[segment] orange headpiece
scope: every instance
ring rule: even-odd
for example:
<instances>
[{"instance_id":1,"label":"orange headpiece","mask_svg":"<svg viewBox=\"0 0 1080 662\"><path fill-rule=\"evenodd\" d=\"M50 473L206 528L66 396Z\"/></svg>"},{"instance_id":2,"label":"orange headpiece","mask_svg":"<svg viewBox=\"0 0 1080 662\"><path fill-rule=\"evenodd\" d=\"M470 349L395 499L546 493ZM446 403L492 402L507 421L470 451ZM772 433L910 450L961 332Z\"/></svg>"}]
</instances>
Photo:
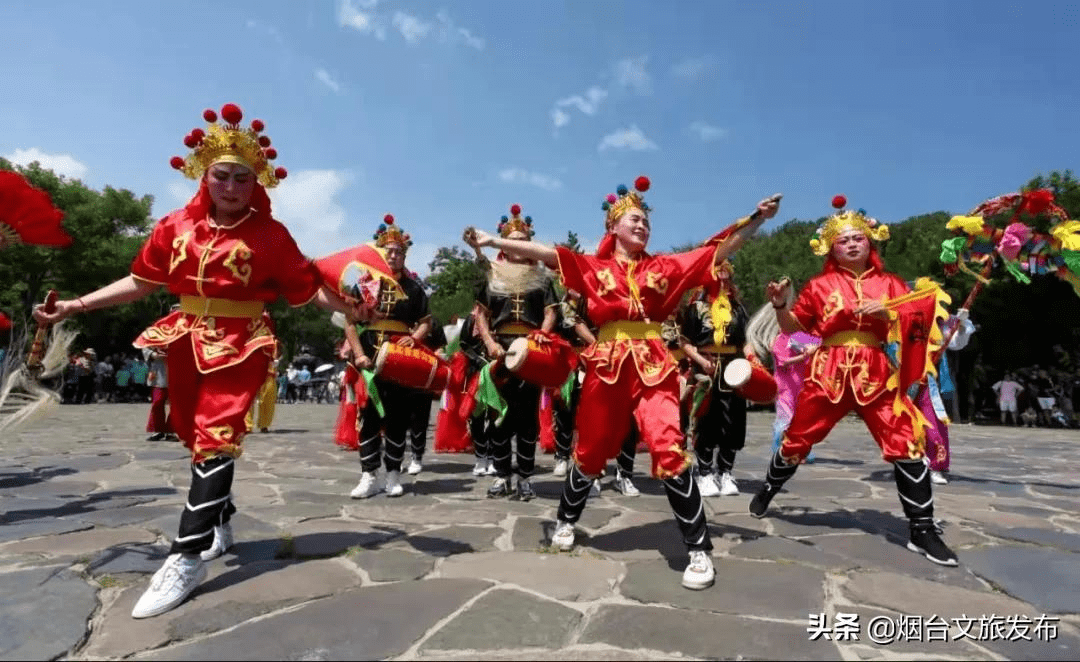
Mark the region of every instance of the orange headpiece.
<instances>
[{"instance_id":1,"label":"orange headpiece","mask_svg":"<svg viewBox=\"0 0 1080 662\"><path fill-rule=\"evenodd\" d=\"M608 194L601 207L606 213L605 228L610 230L612 225L618 218L631 209L638 208L647 215L652 211L640 195L650 188L650 180L644 176L639 176L634 183L635 191L629 191L625 185L619 185L615 194Z\"/></svg>"},{"instance_id":2,"label":"orange headpiece","mask_svg":"<svg viewBox=\"0 0 1080 662\"><path fill-rule=\"evenodd\" d=\"M521 232L527 235L530 239L534 235L534 231L532 227L532 220L530 216L521 217L521 206L517 204L513 204L510 208L511 217L502 216L498 228L501 237L505 238L514 232Z\"/></svg>"},{"instance_id":3,"label":"orange headpiece","mask_svg":"<svg viewBox=\"0 0 1080 662\"><path fill-rule=\"evenodd\" d=\"M390 214L386 214L373 237L377 247L382 248L391 243L396 243L401 245L406 249L412 245L412 242L409 234L402 231L400 226L396 225L394 217Z\"/></svg>"},{"instance_id":4,"label":"orange headpiece","mask_svg":"<svg viewBox=\"0 0 1080 662\"><path fill-rule=\"evenodd\" d=\"M889 238L889 231L887 225L881 223L875 219L867 216L865 210L849 211L843 210L847 203L846 196L838 195L832 199L832 205L837 211L820 226L809 242L812 249L816 255L823 256L828 254L837 236L848 230L858 230L862 232L870 239L877 241L882 241Z\"/></svg>"},{"instance_id":5,"label":"orange headpiece","mask_svg":"<svg viewBox=\"0 0 1080 662\"><path fill-rule=\"evenodd\" d=\"M193 151L185 158L174 156L170 162L173 167L192 179L200 179L208 168L215 163L234 163L242 165L252 170L261 184L268 189L274 187L288 175L284 167L273 168L270 162L278 156L268 136L261 134L266 125L259 119L252 120L249 128L242 128L239 124L243 118L242 111L236 104L228 103L221 108L222 125L217 123L218 114L211 109L204 110L203 117L208 124L206 129L194 128L184 139L184 144Z\"/></svg>"}]
</instances>

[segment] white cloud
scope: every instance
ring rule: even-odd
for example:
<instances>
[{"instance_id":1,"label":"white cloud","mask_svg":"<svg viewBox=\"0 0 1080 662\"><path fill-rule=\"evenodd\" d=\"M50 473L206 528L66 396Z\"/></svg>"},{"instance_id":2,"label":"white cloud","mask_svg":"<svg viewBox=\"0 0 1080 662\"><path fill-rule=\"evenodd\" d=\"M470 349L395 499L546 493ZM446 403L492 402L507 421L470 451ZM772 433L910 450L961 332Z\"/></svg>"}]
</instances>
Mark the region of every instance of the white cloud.
<instances>
[{"instance_id":1,"label":"white cloud","mask_svg":"<svg viewBox=\"0 0 1080 662\"><path fill-rule=\"evenodd\" d=\"M715 64L713 56L705 56L696 58L687 58L673 65L671 71L674 76L688 81L697 79Z\"/></svg>"},{"instance_id":2,"label":"white cloud","mask_svg":"<svg viewBox=\"0 0 1080 662\"><path fill-rule=\"evenodd\" d=\"M427 23L412 15L398 11L393 15L392 24L402 35L408 43L416 43L427 36L433 27L432 23Z\"/></svg>"},{"instance_id":3,"label":"white cloud","mask_svg":"<svg viewBox=\"0 0 1080 662\"><path fill-rule=\"evenodd\" d=\"M15 164L22 166L27 166L36 161L43 168L72 179L81 179L88 171L88 167L69 154L46 154L36 147L32 147L28 149L17 149L12 153L4 155L5 158Z\"/></svg>"},{"instance_id":4,"label":"white cloud","mask_svg":"<svg viewBox=\"0 0 1080 662\"><path fill-rule=\"evenodd\" d=\"M285 224L303 252L311 258L319 258L340 250L347 245L344 230L346 211L335 198L344 190L349 178L347 172L334 170L304 170L291 173L278 187L268 190L272 203L273 216Z\"/></svg>"},{"instance_id":5,"label":"white cloud","mask_svg":"<svg viewBox=\"0 0 1080 662\"><path fill-rule=\"evenodd\" d=\"M713 126L703 121L695 121L689 125L688 130L703 141L708 142L719 139L727 135L727 131L719 127Z\"/></svg>"},{"instance_id":6,"label":"white cloud","mask_svg":"<svg viewBox=\"0 0 1080 662\"><path fill-rule=\"evenodd\" d=\"M599 151L604 151L608 149L624 149L638 151L643 151L658 150L658 145L646 137L642 131L635 125L631 125L631 127L618 130L604 137L599 146Z\"/></svg>"},{"instance_id":7,"label":"white cloud","mask_svg":"<svg viewBox=\"0 0 1080 662\"><path fill-rule=\"evenodd\" d=\"M519 183L531 185L549 191L554 191L562 188L562 182L558 179L552 176L529 171L519 168L507 168L500 171L498 175L500 180L510 183Z\"/></svg>"},{"instance_id":8,"label":"white cloud","mask_svg":"<svg viewBox=\"0 0 1080 662\"><path fill-rule=\"evenodd\" d=\"M483 50L485 46L485 40L475 36L467 29L456 25L445 11L441 11L437 13L436 18L440 25L440 37L442 41L453 44L462 43L471 48L478 50Z\"/></svg>"},{"instance_id":9,"label":"white cloud","mask_svg":"<svg viewBox=\"0 0 1080 662\"><path fill-rule=\"evenodd\" d=\"M575 95L558 100L550 113L556 128L563 126L569 122L570 116L563 108L575 107L581 112L590 116L596 113L600 104L608 95L607 90L593 85L582 95Z\"/></svg>"},{"instance_id":10,"label":"white cloud","mask_svg":"<svg viewBox=\"0 0 1080 662\"><path fill-rule=\"evenodd\" d=\"M646 69L646 65L648 61L648 55L631 58L625 58L617 62L614 67L616 80L619 85L632 89L638 94L647 95L652 92L651 77Z\"/></svg>"},{"instance_id":11,"label":"white cloud","mask_svg":"<svg viewBox=\"0 0 1080 662\"><path fill-rule=\"evenodd\" d=\"M338 22L340 26L351 28L363 34L371 34L382 41L386 36L385 28L376 23L376 14L373 10L379 0L357 0L356 5L350 0L340 0L338 7Z\"/></svg>"},{"instance_id":12,"label":"white cloud","mask_svg":"<svg viewBox=\"0 0 1080 662\"><path fill-rule=\"evenodd\" d=\"M315 72L315 78L335 93L339 93L341 90L341 85L335 80L332 77L325 69L319 68Z\"/></svg>"},{"instance_id":13,"label":"white cloud","mask_svg":"<svg viewBox=\"0 0 1080 662\"><path fill-rule=\"evenodd\" d=\"M247 19L246 24L247 28L261 32L275 40L277 43L282 44L284 41L279 31L274 26L268 25L253 19Z\"/></svg>"}]
</instances>

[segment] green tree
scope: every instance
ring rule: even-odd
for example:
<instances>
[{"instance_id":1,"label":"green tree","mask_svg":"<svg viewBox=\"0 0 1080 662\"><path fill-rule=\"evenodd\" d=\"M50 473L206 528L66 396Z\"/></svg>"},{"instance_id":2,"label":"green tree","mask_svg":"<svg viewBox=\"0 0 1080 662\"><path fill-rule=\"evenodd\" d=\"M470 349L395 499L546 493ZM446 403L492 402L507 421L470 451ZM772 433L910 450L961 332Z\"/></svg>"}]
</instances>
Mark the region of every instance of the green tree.
<instances>
[{"instance_id":1,"label":"green tree","mask_svg":"<svg viewBox=\"0 0 1080 662\"><path fill-rule=\"evenodd\" d=\"M576 253L583 253L583 250L580 244L578 234L572 231L568 231L567 239L563 242L558 242L556 246L563 246Z\"/></svg>"},{"instance_id":2,"label":"green tree","mask_svg":"<svg viewBox=\"0 0 1080 662\"><path fill-rule=\"evenodd\" d=\"M476 289L484 276L481 265L474 259L473 255L456 246L438 248L434 258L428 265L431 273L424 283L430 294L429 304L432 314L439 323L446 324L455 316L466 316L471 310L475 299Z\"/></svg>"}]
</instances>

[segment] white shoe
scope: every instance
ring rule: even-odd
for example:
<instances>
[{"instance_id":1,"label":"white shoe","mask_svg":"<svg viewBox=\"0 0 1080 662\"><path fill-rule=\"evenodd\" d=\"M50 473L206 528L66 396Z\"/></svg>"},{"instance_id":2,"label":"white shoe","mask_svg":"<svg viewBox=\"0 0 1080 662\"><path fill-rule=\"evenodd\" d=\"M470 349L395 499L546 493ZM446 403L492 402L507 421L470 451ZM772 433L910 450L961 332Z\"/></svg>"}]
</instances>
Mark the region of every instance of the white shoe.
<instances>
[{"instance_id":1,"label":"white shoe","mask_svg":"<svg viewBox=\"0 0 1080 662\"><path fill-rule=\"evenodd\" d=\"M200 553L200 557L202 561L210 561L219 557L231 548L234 543L233 531L229 521L220 526L214 526L214 539L211 548Z\"/></svg>"},{"instance_id":2,"label":"white shoe","mask_svg":"<svg viewBox=\"0 0 1080 662\"><path fill-rule=\"evenodd\" d=\"M493 459L488 459L487 464L484 475L489 476L493 476L497 475L497 471L494 465Z\"/></svg>"},{"instance_id":3,"label":"white shoe","mask_svg":"<svg viewBox=\"0 0 1080 662\"><path fill-rule=\"evenodd\" d=\"M589 496L590 498L595 497L599 497L601 493L601 486L600 479L598 478L593 481L590 489Z\"/></svg>"},{"instance_id":4,"label":"white shoe","mask_svg":"<svg viewBox=\"0 0 1080 662\"><path fill-rule=\"evenodd\" d=\"M564 459L559 459L555 463L553 471L553 475L557 477L565 477L568 471L568 461Z\"/></svg>"},{"instance_id":5,"label":"white shoe","mask_svg":"<svg viewBox=\"0 0 1080 662\"><path fill-rule=\"evenodd\" d=\"M628 497L635 497L640 496L640 492L632 482L631 478L621 474L617 474L613 486L615 490Z\"/></svg>"},{"instance_id":6,"label":"white shoe","mask_svg":"<svg viewBox=\"0 0 1080 662\"><path fill-rule=\"evenodd\" d=\"M948 480L942 472L931 470L930 473L930 479L931 483L941 485L948 484Z\"/></svg>"},{"instance_id":7,"label":"white shoe","mask_svg":"<svg viewBox=\"0 0 1080 662\"><path fill-rule=\"evenodd\" d=\"M559 520L552 538L552 545L562 551L569 551L573 548L575 540L575 533L573 524Z\"/></svg>"},{"instance_id":8,"label":"white shoe","mask_svg":"<svg viewBox=\"0 0 1080 662\"><path fill-rule=\"evenodd\" d=\"M417 458L413 458L408 465L407 470L408 475L416 475L422 472L422 466L421 462Z\"/></svg>"},{"instance_id":9,"label":"white shoe","mask_svg":"<svg viewBox=\"0 0 1080 662\"><path fill-rule=\"evenodd\" d=\"M198 585L206 578L207 570L205 563L197 556L176 553L169 556L162 567L152 577L150 585L133 608L132 617L137 619L151 617L167 612L182 603Z\"/></svg>"},{"instance_id":10,"label":"white shoe","mask_svg":"<svg viewBox=\"0 0 1080 662\"><path fill-rule=\"evenodd\" d=\"M713 585L715 578L715 571L710 557L706 551L691 551L690 556L690 561L683 574L682 585L688 589L701 590Z\"/></svg>"},{"instance_id":11,"label":"white shoe","mask_svg":"<svg viewBox=\"0 0 1080 662\"><path fill-rule=\"evenodd\" d=\"M719 476L719 496L732 496L740 494L737 484L729 472L726 472Z\"/></svg>"},{"instance_id":12,"label":"white shoe","mask_svg":"<svg viewBox=\"0 0 1080 662\"><path fill-rule=\"evenodd\" d=\"M400 482L400 471L387 471L385 483L385 490L388 497L397 497L403 495L404 490Z\"/></svg>"},{"instance_id":13,"label":"white shoe","mask_svg":"<svg viewBox=\"0 0 1080 662\"><path fill-rule=\"evenodd\" d=\"M485 475L487 468L487 462L486 458L478 458L474 466L472 472L473 476L480 476Z\"/></svg>"},{"instance_id":14,"label":"white shoe","mask_svg":"<svg viewBox=\"0 0 1080 662\"><path fill-rule=\"evenodd\" d=\"M720 495L721 493L720 489L716 482L711 475L699 475L696 479L697 484L702 497L715 497Z\"/></svg>"},{"instance_id":15,"label":"white shoe","mask_svg":"<svg viewBox=\"0 0 1080 662\"><path fill-rule=\"evenodd\" d=\"M373 472L363 472L360 480L358 484L350 493L350 497L354 499L359 499L368 498L377 494L380 490L376 476Z\"/></svg>"}]
</instances>

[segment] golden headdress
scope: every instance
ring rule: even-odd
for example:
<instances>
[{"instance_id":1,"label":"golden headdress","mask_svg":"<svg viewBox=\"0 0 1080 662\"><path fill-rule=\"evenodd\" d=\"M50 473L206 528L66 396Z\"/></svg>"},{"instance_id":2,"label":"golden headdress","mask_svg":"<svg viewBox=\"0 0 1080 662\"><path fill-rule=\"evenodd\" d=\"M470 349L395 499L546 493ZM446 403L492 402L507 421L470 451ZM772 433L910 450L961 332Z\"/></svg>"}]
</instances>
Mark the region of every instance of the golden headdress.
<instances>
[{"instance_id":1,"label":"golden headdress","mask_svg":"<svg viewBox=\"0 0 1080 662\"><path fill-rule=\"evenodd\" d=\"M647 216L651 209L640 196L650 188L650 180L644 176L640 176L634 181L635 191L629 191L625 185L619 185L615 194L608 194L601 207L606 213L605 228L610 230L612 224L630 209L640 209Z\"/></svg>"},{"instance_id":2,"label":"golden headdress","mask_svg":"<svg viewBox=\"0 0 1080 662\"><path fill-rule=\"evenodd\" d=\"M527 235L530 239L534 235L534 231L532 227L532 220L530 216L521 217L521 206L517 204L513 204L510 208L510 217L502 216L498 228L501 237L505 238L514 232L521 232Z\"/></svg>"},{"instance_id":3,"label":"golden headdress","mask_svg":"<svg viewBox=\"0 0 1080 662\"><path fill-rule=\"evenodd\" d=\"M386 214L373 237L377 247L382 248L391 243L398 243L406 249L412 245L412 242L409 234L402 231L399 225L395 224L395 220L392 214Z\"/></svg>"},{"instance_id":4,"label":"golden headdress","mask_svg":"<svg viewBox=\"0 0 1080 662\"><path fill-rule=\"evenodd\" d=\"M264 123L258 119L252 120L249 129L238 126L244 115L237 105L228 103L221 108L222 125L217 123L218 115L213 109L204 110L203 117L208 124L206 129L194 128L184 139L184 144L193 151L185 158L174 156L169 163L190 179L200 179L211 165L218 163L236 163L251 169L256 175L259 182L266 188L273 188L288 175L284 167L274 168L270 163L277 155L269 137L261 134L265 127Z\"/></svg>"},{"instance_id":5,"label":"golden headdress","mask_svg":"<svg viewBox=\"0 0 1080 662\"><path fill-rule=\"evenodd\" d=\"M887 225L880 223L875 219L867 216L865 210L861 209L856 211L843 210L847 203L846 196L838 195L832 199L832 206L839 210L827 219L818 229L809 242L814 254L821 256L827 255L831 249L836 237L847 230L858 230L864 233L867 237L876 241L882 241L889 238L889 231Z\"/></svg>"}]
</instances>

